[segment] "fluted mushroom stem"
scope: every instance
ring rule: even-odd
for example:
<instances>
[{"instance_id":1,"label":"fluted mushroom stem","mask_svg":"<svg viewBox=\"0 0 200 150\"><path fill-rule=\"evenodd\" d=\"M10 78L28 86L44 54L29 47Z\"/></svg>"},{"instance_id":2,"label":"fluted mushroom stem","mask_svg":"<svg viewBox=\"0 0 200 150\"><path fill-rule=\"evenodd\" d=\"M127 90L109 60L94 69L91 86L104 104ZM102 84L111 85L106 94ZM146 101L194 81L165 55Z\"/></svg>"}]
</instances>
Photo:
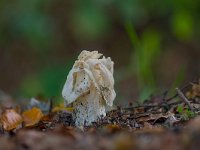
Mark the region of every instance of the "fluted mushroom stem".
<instances>
[{"instance_id":1,"label":"fluted mushroom stem","mask_svg":"<svg viewBox=\"0 0 200 150\"><path fill-rule=\"evenodd\" d=\"M92 124L92 122L96 122L99 118L106 116L105 105L105 103L101 96L93 90L94 91L90 91L90 93L82 97L73 103L73 107L75 108L73 112L73 118L75 121L75 125L78 126L88 126Z\"/></svg>"}]
</instances>

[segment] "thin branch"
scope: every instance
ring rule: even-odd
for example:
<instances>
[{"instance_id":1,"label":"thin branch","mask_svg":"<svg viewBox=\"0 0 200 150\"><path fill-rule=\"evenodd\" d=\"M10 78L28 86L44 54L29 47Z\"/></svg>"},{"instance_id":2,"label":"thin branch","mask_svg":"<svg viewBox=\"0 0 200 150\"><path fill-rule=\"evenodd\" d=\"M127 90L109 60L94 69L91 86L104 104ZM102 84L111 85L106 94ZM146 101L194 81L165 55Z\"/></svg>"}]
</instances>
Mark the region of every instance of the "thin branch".
<instances>
[{"instance_id":1,"label":"thin branch","mask_svg":"<svg viewBox=\"0 0 200 150\"><path fill-rule=\"evenodd\" d=\"M195 83L198 83L200 81L196 80L198 81L195 80L187 84L180 89L182 91L186 89L190 86ZM165 101L169 101L174 99L178 96L180 95L176 93L176 94L171 97L167 99L165 99Z\"/></svg>"},{"instance_id":2,"label":"thin branch","mask_svg":"<svg viewBox=\"0 0 200 150\"><path fill-rule=\"evenodd\" d=\"M188 105L191 111L193 111L194 110L189 101L185 96L182 91L178 88L176 88L177 93L182 100Z\"/></svg>"},{"instance_id":3,"label":"thin branch","mask_svg":"<svg viewBox=\"0 0 200 150\"><path fill-rule=\"evenodd\" d=\"M51 113L53 108L53 98L50 98L49 100L50 104L49 108L48 112L49 110L49 113Z\"/></svg>"}]
</instances>

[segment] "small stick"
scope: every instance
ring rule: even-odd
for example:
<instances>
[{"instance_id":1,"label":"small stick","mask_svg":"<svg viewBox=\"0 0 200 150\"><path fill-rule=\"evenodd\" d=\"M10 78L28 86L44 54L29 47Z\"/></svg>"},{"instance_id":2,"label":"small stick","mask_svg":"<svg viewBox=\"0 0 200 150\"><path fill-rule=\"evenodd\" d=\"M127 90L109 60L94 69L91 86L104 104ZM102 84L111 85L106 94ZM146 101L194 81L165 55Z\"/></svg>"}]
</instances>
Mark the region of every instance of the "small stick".
<instances>
[{"instance_id":1,"label":"small stick","mask_svg":"<svg viewBox=\"0 0 200 150\"><path fill-rule=\"evenodd\" d=\"M148 109L156 107L163 107L163 103L164 104L171 106L176 105L184 102L180 101L177 101L179 102L168 103L164 103L164 102L158 105L159 104L147 105L140 106L136 106L126 107L122 109L125 110L129 110L127 111L140 108Z\"/></svg>"},{"instance_id":2,"label":"small stick","mask_svg":"<svg viewBox=\"0 0 200 150\"><path fill-rule=\"evenodd\" d=\"M53 106L53 99L51 98L48 100L50 101L49 112L50 114L52 112Z\"/></svg>"},{"instance_id":3,"label":"small stick","mask_svg":"<svg viewBox=\"0 0 200 150\"><path fill-rule=\"evenodd\" d=\"M185 96L182 91L178 88L176 88L177 93L180 97L189 107L192 112L194 110L189 101Z\"/></svg>"},{"instance_id":4,"label":"small stick","mask_svg":"<svg viewBox=\"0 0 200 150\"><path fill-rule=\"evenodd\" d=\"M180 89L181 91L184 90L190 86L195 83L197 83L199 82L195 80L187 84ZM176 94L171 97L165 100L166 101L168 101L172 100L178 96L180 95L178 94Z\"/></svg>"}]
</instances>

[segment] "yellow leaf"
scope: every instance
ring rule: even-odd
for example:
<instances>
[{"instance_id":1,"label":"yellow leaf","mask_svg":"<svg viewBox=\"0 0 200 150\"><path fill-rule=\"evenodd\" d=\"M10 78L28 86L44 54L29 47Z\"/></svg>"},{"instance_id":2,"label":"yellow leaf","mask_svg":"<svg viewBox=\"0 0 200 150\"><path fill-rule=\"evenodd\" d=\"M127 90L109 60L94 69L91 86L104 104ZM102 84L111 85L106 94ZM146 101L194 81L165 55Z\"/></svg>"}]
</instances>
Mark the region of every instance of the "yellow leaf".
<instances>
[{"instance_id":1,"label":"yellow leaf","mask_svg":"<svg viewBox=\"0 0 200 150\"><path fill-rule=\"evenodd\" d=\"M59 104L59 105L53 108L52 111L52 112L56 112L65 110L71 112L72 112L74 108L72 107L65 107L64 104Z\"/></svg>"},{"instance_id":2,"label":"yellow leaf","mask_svg":"<svg viewBox=\"0 0 200 150\"><path fill-rule=\"evenodd\" d=\"M2 113L0 120L3 126L4 130L8 131L12 130L16 128L21 124L23 120L20 114L19 114L13 109L6 109L5 112Z\"/></svg>"},{"instance_id":3,"label":"yellow leaf","mask_svg":"<svg viewBox=\"0 0 200 150\"><path fill-rule=\"evenodd\" d=\"M39 108L33 107L33 108L24 112L23 112L22 116L25 124L25 127L28 127L33 126L38 123L43 116L43 114L41 110Z\"/></svg>"}]
</instances>

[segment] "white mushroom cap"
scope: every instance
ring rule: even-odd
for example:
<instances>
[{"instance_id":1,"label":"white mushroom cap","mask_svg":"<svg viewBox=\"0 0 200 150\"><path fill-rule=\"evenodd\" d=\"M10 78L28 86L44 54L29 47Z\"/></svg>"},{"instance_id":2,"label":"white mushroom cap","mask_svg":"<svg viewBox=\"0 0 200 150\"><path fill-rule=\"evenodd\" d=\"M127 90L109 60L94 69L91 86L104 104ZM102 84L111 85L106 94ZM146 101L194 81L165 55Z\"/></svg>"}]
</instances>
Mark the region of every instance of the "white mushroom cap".
<instances>
[{"instance_id":1,"label":"white mushroom cap","mask_svg":"<svg viewBox=\"0 0 200 150\"><path fill-rule=\"evenodd\" d=\"M69 104L73 102L81 96L88 92L91 84L94 84L98 91L103 97L107 105L112 106L113 104L113 100L115 99L116 95L114 88L113 67L114 64L110 57L107 58L103 57L102 59L98 59L103 55L96 51L88 52L90 51L83 50L78 57L78 59L75 63L68 76L62 92L62 94L65 100L66 104Z\"/></svg>"},{"instance_id":2,"label":"white mushroom cap","mask_svg":"<svg viewBox=\"0 0 200 150\"><path fill-rule=\"evenodd\" d=\"M83 50L78 57L78 60L87 61L85 60L92 59L97 59L101 57L103 55L97 52L99 51L92 51L92 52L85 50Z\"/></svg>"}]
</instances>

